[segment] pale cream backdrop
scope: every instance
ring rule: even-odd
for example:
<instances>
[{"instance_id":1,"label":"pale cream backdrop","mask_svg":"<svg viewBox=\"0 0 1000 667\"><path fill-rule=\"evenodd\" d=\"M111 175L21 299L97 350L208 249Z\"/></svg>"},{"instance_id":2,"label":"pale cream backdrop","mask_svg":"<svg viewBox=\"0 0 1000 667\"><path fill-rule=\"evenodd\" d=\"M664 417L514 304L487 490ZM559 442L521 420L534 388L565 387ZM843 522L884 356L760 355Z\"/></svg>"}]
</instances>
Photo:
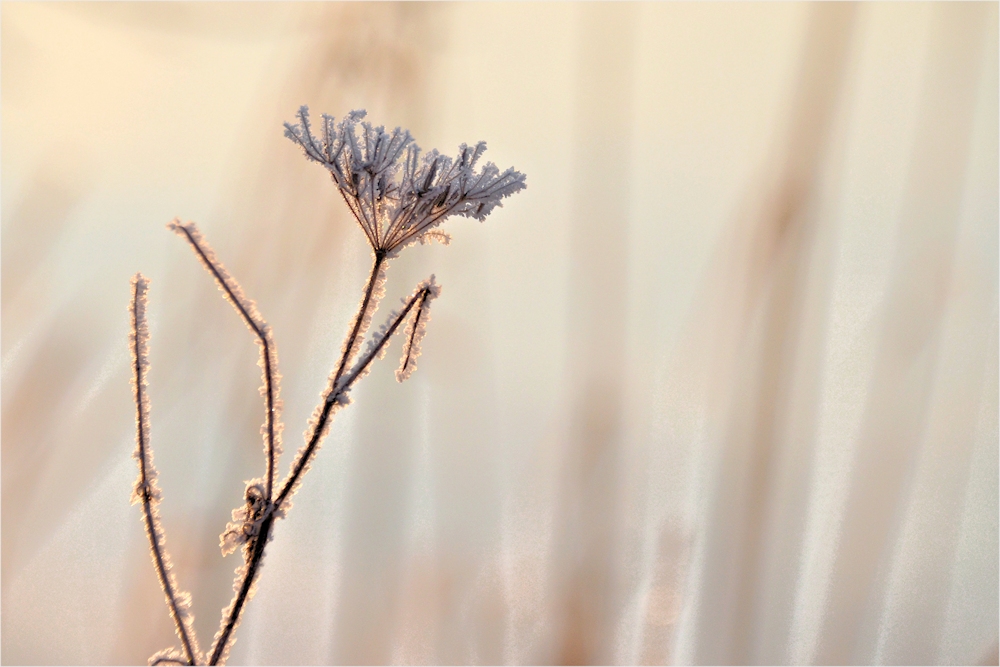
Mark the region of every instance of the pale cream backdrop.
<instances>
[{"instance_id":1,"label":"pale cream backdrop","mask_svg":"<svg viewBox=\"0 0 1000 667\"><path fill-rule=\"evenodd\" d=\"M408 248L389 270L387 306L432 272L442 285L416 374L401 386L392 379L398 342L343 409L271 546L230 663L997 663L998 593L998 4L124 4L4 3L2 9L2 653L3 663L137 664L176 641L150 561L138 508L127 504L136 471L127 343L129 279L138 270L150 278L152 441L161 475L165 529L181 586L193 593L197 632L206 647L217 628L238 556L220 557L218 539L249 478L262 474L260 377L254 340L182 241L164 228L173 217L194 220L274 328L282 370L287 468L337 353L368 270L369 250L322 168L307 161L281 131L302 103L337 116L365 107L376 124L408 127L426 150L486 139L488 160L526 172L528 187L484 221L448 221L452 245Z\"/></svg>"}]
</instances>

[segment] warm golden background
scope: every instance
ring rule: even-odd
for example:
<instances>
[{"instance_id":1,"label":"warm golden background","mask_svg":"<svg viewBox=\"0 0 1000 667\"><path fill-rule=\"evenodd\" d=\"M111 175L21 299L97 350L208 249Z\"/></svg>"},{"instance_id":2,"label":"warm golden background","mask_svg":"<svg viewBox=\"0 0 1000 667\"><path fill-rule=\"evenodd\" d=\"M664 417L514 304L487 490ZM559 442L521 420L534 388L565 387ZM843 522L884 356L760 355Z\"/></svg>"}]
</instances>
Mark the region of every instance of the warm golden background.
<instances>
[{"instance_id":1,"label":"warm golden background","mask_svg":"<svg viewBox=\"0 0 1000 667\"><path fill-rule=\"evenodd\" d=\"M154 576L137 507L127 504L135 470L126 336L129 277L140 269L150 278L152 439L161 473L165 527L182 587L192 591L202 645L214 635L238 557L220 558L217 540L248 479L262 472L255 342L182 241L163 227L175 216L196 221L275 329L284 377L287 465L332 364L368 269L368 249L321 167L307 162L281 131L301 103L339 116L362 106L376 123L409 127L422 146L452 153L460 142L489 141L488 158L527 173L529 187L485 221L452 220L453 245L411 248L389 271L388 305L432 271L443 285L416 375L402 386L392 380L396 351L365 380L337 421L287 520L280 523L231 663L961 663L996 660L998 617L998 4L345 4L3 3L2 7L2 652L8 663L136 663L176 641Z\"/></svg>"}]
</instances>

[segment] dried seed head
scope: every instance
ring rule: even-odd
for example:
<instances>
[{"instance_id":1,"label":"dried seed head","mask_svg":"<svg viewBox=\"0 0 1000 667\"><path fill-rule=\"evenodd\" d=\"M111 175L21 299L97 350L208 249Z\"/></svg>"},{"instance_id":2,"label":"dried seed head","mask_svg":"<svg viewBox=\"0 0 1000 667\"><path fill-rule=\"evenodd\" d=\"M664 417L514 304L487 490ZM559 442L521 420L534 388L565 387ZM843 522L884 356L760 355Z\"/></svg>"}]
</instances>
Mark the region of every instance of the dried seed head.
<instances>
[{"instance_id":1,"label":"dried seed head","mask_svg":"<svg viewBox=\"0 0 1000 667\"><path fill-rule=\"evenodd\" d=\"M339 122L324 113L322 138L318 142L312 133L307 106L302 106L298 112L299 124L285 123L286 136L300 146L308 158L326 167L373 248L392 254L418 240L451 215L461 215L482 221L504 198L526 188L525 175L510 168L502 172L491 161L477 171L476 165L486 148L485 141L470 147L463 143L455 160L433 150L423 156L408 131L397 128L390 132L362 121L366 111L353 111Z\"/></svg>"}]
</instances>

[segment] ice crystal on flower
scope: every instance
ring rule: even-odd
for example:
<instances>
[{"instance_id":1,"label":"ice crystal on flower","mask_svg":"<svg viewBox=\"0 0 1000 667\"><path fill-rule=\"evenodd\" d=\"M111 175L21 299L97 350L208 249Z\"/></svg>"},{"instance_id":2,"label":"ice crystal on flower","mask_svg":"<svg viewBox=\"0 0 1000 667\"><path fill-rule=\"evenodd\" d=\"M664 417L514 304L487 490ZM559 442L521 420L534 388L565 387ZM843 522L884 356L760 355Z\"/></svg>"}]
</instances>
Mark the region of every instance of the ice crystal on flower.
<instances>
[{"instance_id":1,"label":"ice crystal on flower","mask_svg":"<svg viewBox=\"0 0 1000 667\"><path fill-rule=\"evenodd\" d=\"M366 111L353 111L340 121L326 114L322 115L322 135L320 140L313 136L307 106L298 111L299 125L285 124L286 136L301 147L309 159L321 164L329 171L345 202L361 226L374 250L390 254L413 242L448 238L438 233L428 234L449 216L459 215L482 220L506 197L526 188L525 175L510 168L502 172L491 161L477 171L476 166L486 149L486 142L480 142L472 147L462 144L456 157L452 159L433 150L423 155L408 131L397 128L390 132L363 121Z\"/></svg>"}]
</instances>

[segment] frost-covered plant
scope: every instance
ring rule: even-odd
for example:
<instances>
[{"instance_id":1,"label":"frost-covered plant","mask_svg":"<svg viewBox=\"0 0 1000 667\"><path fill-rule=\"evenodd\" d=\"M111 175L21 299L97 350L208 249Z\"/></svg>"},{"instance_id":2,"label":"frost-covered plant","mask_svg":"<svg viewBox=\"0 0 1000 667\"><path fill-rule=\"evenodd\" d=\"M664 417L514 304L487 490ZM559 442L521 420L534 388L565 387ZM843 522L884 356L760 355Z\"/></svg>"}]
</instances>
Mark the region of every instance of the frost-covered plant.
<instances>
[{"instance_id":1,"label":"frost-covered plant","mask_svg":"<svg viewBox=\"0 0 1000 667\"><path fill-rule=\"evenodd\" d=\"M289 474L277 489L274 475L281 450L281 407L276 347L269 326L216 256L193 223L171 222L167 227L184 237L253 334L260 348L265 418L262 429L266 462L264 477L247 481L244 500L219 538L223 556L242 547L243 563L237 568L232 602L223 611L222 621L208 654L201 653L195 634L188 593L180 591L173 575L156 506L160 501L149 438L149 405L146 386L149 335L145 315L148 280L139 273L133 279L130 305L134 395L136 406L138 479L133 489L132 503L141 503L151 554L181 645L152 655L149 664L224 664L246 604L253 595L268 541L273 537L274 522L285 516L336 411L350 402L349 393L357 381L368 372L374 359L384 357L389 341L408 317L402 356L396 377L401 383L413 373L429 317L429 305L441 292L433 276L419 284L369 340L362 354L358 355L384 290L387 263L410 243L435 239L448 243L449 237L435 228L452 214L483 220L502 199L526 187L524 175L511 168L502 172L491 162L477 171L475 167L486 147L484 141L471 148L463 144L455 160L432 151L423 156L407 131L398 128L390 132L362 121L365 111L353 111L340 122L324 114L322 139L318 143L311 133L307 106L300 108L298 125L285 124L286 135L304 149L306 156L328 168L344 200L362 228L373 250L373 265L358 308L322 397L309 423L304 446L297 452Z\"/></svg>"}]
</instances>

